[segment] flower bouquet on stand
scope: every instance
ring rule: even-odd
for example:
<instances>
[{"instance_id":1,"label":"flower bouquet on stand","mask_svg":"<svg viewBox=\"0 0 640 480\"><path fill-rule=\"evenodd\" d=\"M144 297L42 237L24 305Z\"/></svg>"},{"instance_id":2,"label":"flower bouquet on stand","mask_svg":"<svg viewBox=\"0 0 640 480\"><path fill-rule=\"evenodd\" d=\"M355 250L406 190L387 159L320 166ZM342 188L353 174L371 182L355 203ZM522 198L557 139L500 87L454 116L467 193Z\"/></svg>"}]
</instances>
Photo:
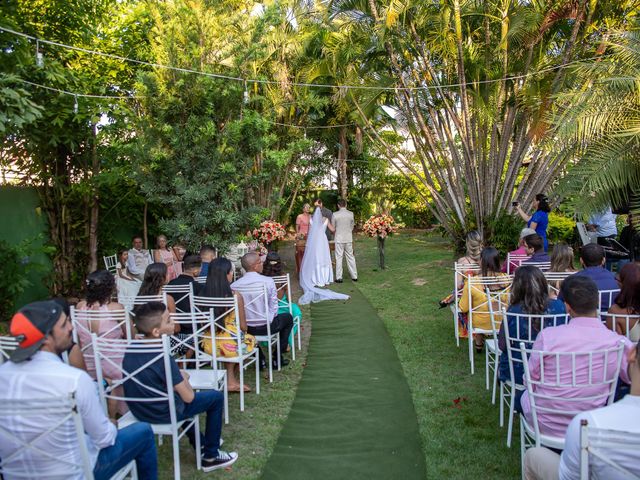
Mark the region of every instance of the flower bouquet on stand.
<instances>
[{"instance_id":1,"label":"flower bouquet on stand","mask_svg":"<svg viewBox=\"0 0 640 480\"><path fill-rule=\"evenodd\" d=\"M277 241L284 239L286 234L284 226L279 223L272 220L266 220L261 223L259 227L253 230L252 237L263 247L270 251L277 251Z\"/></svg>"},{"instance_id":2,"label":"flower bouquet on stand","mask_svg":"<svg viewBox=\"0 0 640 480\"><path fill-rule=\"evenodd\" d=\"M384 244L386 237L397 232L398 228L393 217L388 214L377 214L370 217L363 226L364 233L370 237L376 237L379 254L379 265L381 269L385 269L385 261Z\"/></svg>"}]
</instances>

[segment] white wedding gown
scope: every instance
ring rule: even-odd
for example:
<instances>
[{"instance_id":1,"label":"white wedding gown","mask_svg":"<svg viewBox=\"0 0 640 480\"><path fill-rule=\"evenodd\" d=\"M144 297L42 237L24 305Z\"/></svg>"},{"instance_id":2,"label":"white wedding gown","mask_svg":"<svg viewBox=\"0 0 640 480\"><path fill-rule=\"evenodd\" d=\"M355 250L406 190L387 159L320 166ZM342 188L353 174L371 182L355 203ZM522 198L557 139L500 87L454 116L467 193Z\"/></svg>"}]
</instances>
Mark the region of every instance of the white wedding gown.
<instances>
[{"instance_id":1,"label":"white wedding gown","mask_svg":"<svg viewBox=\"0 0 640 480\"><path fill-rule=\"evenodd\" d=\"M349 299L348 295L342 294L323 288L317 287L323 287L333 282L333 271L328 240L325 233L329 219L323 219L320 208L316 208L310 226L306 244L305 252L302 260L300 272L300 284L304 291L303 295L297 303L304 304L326 300L340 300Z\"/></svg>"}]
</instances>

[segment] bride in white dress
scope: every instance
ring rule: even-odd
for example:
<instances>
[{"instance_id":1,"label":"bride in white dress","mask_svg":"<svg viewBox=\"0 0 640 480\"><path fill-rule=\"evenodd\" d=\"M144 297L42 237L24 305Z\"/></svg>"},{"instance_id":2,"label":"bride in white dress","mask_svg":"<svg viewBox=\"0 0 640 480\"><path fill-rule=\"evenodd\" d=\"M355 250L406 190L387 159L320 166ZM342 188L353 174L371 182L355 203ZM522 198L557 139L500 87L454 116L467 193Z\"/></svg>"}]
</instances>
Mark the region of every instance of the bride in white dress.
<instances>
[{"instance_id":1,"label":"bride in white dress","mask_svg":"<svg viewBox=\"0 0 640 480\"><path fill-rule=\"evenodd\" d=\"M325 233L326 229L331 227L328 226L328 219L322 217L321 208L316 208L311 223L307 239L305 251L302 261L300 272L300 284L304 291L303 296L299 300L298 304L307 304L311 302L316 302L334 299L340 300L349 298L349 296L318 287L323 287L333 282L333 271L328 240Z\"/></svg>"}]
</instances>

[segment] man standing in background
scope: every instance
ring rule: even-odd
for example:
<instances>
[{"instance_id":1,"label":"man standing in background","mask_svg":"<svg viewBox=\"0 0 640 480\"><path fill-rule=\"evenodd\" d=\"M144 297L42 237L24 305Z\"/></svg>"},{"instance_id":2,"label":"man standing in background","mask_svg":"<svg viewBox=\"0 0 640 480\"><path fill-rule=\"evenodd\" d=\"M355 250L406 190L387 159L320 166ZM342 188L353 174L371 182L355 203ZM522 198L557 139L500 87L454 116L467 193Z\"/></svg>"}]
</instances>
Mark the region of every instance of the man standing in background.
<instances>
[{"instance_id":1,"label":"man standing in background","mask_svg":"<svg viewBox=\"0 0 640 480\"><path fill-rule=\"evenodd\" d=\"M322 213L323 217L328 219L329 223L333 226L334 224L333 219L333 215L331 211L323 206L323 201L318 197L314 202L315 207L320 208ZM331 242L335 236L333 234L328 227L325 232L328 240Z\"/></svg>"},{"instance_id":2,"label":"man standing in background","mask_svg":"<svg viewBox=\"0 0 640 480\"><path fill-rule=\"evenodd\" d=\"M335 237L336 283L342 283L342 271L343 255L346 255L348 269L352 280L356 282L358 277L355 259L353 252L353 241L352 234L355 223L353 213L346 208L346 202L343 198L337 201L339 210L333 214L335 229Z\"/></svg>"}]
</instances>

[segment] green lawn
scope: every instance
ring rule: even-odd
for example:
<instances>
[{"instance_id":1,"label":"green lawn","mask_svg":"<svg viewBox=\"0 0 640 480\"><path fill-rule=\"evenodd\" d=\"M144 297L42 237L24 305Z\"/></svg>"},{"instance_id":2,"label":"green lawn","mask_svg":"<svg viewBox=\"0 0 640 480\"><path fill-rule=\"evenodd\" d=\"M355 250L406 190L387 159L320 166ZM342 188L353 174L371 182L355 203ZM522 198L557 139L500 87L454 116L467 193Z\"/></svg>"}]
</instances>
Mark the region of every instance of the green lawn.
<instances>
[{"instance_id":1,"label":"green lawn","mask_svg":"<svg viewBox=\"0 0 640 480\"><path fill-rule=\"evenodd\" d=\"M359 271L358 287L377 309L389 332L403 366L412 394L419 422L428 479L446 478L459 479L482 478L496 479L517 478L520 473L518 434L516 429L512 449L506 447L506 428L500 429L498 422L498 405L491 405L490 394L484 387L484 355L476 357L476 374L472 377L469 370L466 340L457 349L453 336L452 316L449 309L439 309L437 301L451 290L453 255L444 239L417 232L403 232L386 241L387 269L381 272L376 268L377 256L375 240L359 237L355 247ZM226 448L237 450L241 457L229 471L217 475L226 479L253 479L259 476L273 448L291 406L303 368L310 327L307 323L303 329L305 345L299 360L277 375L274 384L263 383L262 395L251 394L247 396L245 413L239 412L237 395L231 397L231 424L222 428ZM185 441L181 450L183 478L212 478L209 474L196 472L194 454ZM161 478L173 478L170 446L166 441L159 451ZM289 245L280 252L293 266ZM310 310L304 309L305 323ZM453 401L462 398L457 407Z\"/></svg>"}]
</instances>

